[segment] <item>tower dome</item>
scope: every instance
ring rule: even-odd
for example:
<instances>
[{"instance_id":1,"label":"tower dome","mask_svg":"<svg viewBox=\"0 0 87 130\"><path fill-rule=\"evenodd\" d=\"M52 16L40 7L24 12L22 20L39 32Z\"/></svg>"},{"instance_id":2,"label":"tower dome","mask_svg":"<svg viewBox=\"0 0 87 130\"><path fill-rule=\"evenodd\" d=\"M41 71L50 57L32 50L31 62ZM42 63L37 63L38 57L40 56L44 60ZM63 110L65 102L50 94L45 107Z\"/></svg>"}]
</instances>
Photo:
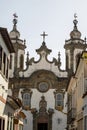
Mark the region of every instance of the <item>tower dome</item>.
<instances>
[{"instance_id":1,"label":"tower dome","mask_svg":"<svg viewBox=\"0 0 87 130\"><path fill-rule=\"evenodd\" d=\"M12 15L14 16L13 23L13 28L9 35L10 35L10 38L19 38L20 36L20 34L18 30L17 29L17 21L18 23L17 18L19 17L15 14Z\"/></svg>"},{"instance_id":2,"label":"tower dome","mask_svg":"<svg viewBox=\"0 0 87 130\"><path fill-rule=\"evenodd\" d=\"M79 30L78 32L77 25L78 22L76 18L77 16L75 14L75 18L73 22L74 24L74 28L72 32L71 30L70 37L72 39L80 39L81 37L81 32Z\"/></svg>"}]
</instances>

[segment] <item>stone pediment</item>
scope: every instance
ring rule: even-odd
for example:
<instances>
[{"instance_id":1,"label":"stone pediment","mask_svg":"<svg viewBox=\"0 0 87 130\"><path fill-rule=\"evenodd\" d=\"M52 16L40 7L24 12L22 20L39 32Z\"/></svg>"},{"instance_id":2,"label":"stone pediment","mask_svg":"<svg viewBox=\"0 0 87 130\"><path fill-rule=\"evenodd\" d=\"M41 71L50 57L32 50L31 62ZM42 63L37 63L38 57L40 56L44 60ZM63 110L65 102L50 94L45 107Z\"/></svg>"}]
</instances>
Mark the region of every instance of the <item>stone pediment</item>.
<instances>
[{"instance_id":1,"label":"stone pediment","mask_svg":"<svg viewBox=\"0 0 87 130\"><path fill-rule=\"evenodd\" d=\"M34 57L30 59L28 59L27 64L28 66L34 64L32 63L37 63L44 59L48 62L50 63L54 63L53 62L57 65L58 65L58 63L57 59L53 58L53 61L49 61L47 57L52 51L52 50L47 48L46 44L43 40L43 42L40 48L38 49L36 49L36 51L39 56L39 60L37 61L34 60Z\"/></svg>"},{"instance_id":2,"label":"stone pediment","mask_svg":"<svg viewBox=\"0 0 87 130\"><path fill-rule=\"evenodd\" d=\"M63 70L60 69L61 61L60 63L60 59L58 56L58 59L54 58L53 59L52 61L48 60L48 57L47 57L51 52L52 50L47 48L47 47L44 41L43 42L40 48L36 50L37 54L39 54L40 58L39 56L39 60L35 61L34 58L29 59L29 55L27 55L26 67L27 65L26 69L19 72L19 77L28 77L33 73L36 71L42 70L46 70L51 71L54 73L55 73L56 76L61 77L67 77L67 72ZM60 54L57 55L60 56Z\"/></svg>"}]
</instances>

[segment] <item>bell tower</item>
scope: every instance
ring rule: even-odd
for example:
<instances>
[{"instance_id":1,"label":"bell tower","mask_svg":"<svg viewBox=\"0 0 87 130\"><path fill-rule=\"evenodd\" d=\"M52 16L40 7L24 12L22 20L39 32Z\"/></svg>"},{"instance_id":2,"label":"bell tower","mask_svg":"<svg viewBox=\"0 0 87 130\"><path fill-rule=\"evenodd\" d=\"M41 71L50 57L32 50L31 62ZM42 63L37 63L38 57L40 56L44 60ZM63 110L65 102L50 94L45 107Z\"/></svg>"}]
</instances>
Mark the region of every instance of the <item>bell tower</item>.
<instances>
[{"instance_id":1,"label":"bell tower","mask_svg":"<svg viewBox=\"0 0 87 130\"><path fill-rule=\"evenodd\" d=\"M11 32L9 34L12 42L15 50L15 54L13 54L9 57L11 58L10 68L11 74L10 72L10 77L12 77L16 75L17 77L17 71L19 70L23 70L24 68L24 55L26 46L25 43L27 41L20 39L20 33L17 29L18 16L15 14L12 15L14 16L13 23L13 28Z\"/></svg>"},{"instance_id":2,"label":"bell tower","mask_svg":"<svg viewBox=\"0 0 87 130\"><path fill-rule=\"evenodd\" d=\"M87 48L86 39L85 40L81 39L81 32L78 30L77 25L78 23L76 14L75 13L73 22L74 26L73 31L70 32L70 39L65 41L65 46L64 44L66 59L66 69L69 75L70 75L74 74L78 65L79 59L82 52L83 51Z\"/></svg>"}]
</instances>

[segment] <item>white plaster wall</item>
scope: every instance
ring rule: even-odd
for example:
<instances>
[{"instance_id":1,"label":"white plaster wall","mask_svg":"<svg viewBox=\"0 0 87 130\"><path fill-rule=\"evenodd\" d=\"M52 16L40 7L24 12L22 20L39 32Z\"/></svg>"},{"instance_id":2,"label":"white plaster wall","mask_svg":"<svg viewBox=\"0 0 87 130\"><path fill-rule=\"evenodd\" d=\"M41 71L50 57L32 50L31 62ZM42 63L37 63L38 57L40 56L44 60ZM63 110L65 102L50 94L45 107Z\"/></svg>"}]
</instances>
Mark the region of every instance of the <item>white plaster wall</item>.
<instances>
[{"instance_id":1,"label":"white plaster wall","mask_svg":"<svg viewBox=\"0 0 87 130\"><path fill-rule=\"evenodd\" d=\"M38 111L39 109L39 103L41 99L41 96L44 95L45 99L47 102L47 109L52 108L56 107L55 106L55 102L54 93L54 89L51 89L45 93L41 93L36 89L31 90L33 91L31 101L31 107L33 108L37 108Z\"/></svg>"},{"instance_id":2,"label":"white plaster wall","mask_svg":"<svg viewBox=\"0 0 87 130\"><path fill-rule=\"evenodd\" d=\"M45 69L43 70L53 71L51 72L55 73L56 76L61 77L67 77L67 72L65 72L59 71L58 66L54 66L56 65L53 63L51 63L47 62L45 58L43 58L39 61L41 62L36 63L32 63L32 65L27 68L29 69L23 72L22 70L19 74L20 74L20 77L23 77L24 74L24 77L28 77L34 72L38 70Z\"/></svg>"},{"instance_id":3,"label":"white plaster wall","mask_svg":"<svg viewBox=\"0 0 87 130\"><path fill-rule=\"evenodd\" d=\"M0 44L2 46L3 50L5 52L6 56L8 58L8 60L10 60L10 54L8 49L2 37L2 35L0 34ZM10 73L8 69L8 78ZM8 68L9 69L9 68ZM5 78L5 77L4 78Z\"/></svg>"},{"instance_id":4,"label":"white plaster wall","mask_svg":"<svg viewBox=\"0 0 87 130\"><path fill-rule=\"evenodd\" d=\"M8 82L8 78L7 80L1 71L0 73L0 97L1 95L3 99L6 100L7 98ZM5 120L5 130L7 130L7 126L8 118L6 113L5 112L6 104L1 101L0 102L0 116L4 118ZM8 49L0 33L0 45L2 46L3 50L5 53L8 59L10 59L10 54ZM9 73L9 70L8 71ZM3 88L3 86L4 86L4 87Z\"/></svg>"},{"instance_id":5,"label":"white plaster wall","mask_svg":"<svg viewBox=\"0 0 87 130\"><path fill-rule=\"evenodd\" d=\"M9 55L9 51L0 33L0 45L1 45L3 49L6 54L7 57Z\"/></svg>"},{"instance_id":6,"label":"white plaster wall","mask_svg":"<svg viewBox=\"0 0 87 130\"><path fill-rule=\"evenodd\" d=\"M54 89L50 89L49 91L45 93L41 93L36 89L32 89L33 94L32 92L31 104L31 108L36 108L38 112L39 110L39 103L41 99L41 96L44 95L45 99L47 102L47 110L50 108L54 109L54 112L52 120L52 130L64 130L66 128L67 120L67 116L66 114L67 110L65 106L66 106L65 103L66 105L67 96L67 92L64 97L65 97L64 102L64 107L65 107L63 111L64 112L62 112L55 110L55 104L54 91L55 91ZM33 119L32 115L30 111L24 111L24 112L26 116L27 122L28 123L24 125L24 130L33 130ZM60 124L58 124L58 118L62 120L61 121Z\"/></svg>"},{"instance_id":7,"label":"white plaster wall","mask_svg":"<svg viewBox=\"0 0 87 130\"><path fill-rule=\"evenodd\" d=\"M6 101L7 95L8 85L8 81L3 77L1 73L0 74L0 96L4 96L3 97ZM4 85L4 89L3 87Z\"/></svg>"},{"instance_id":8,"label":"white plaster wall","mask_svg":"<svg viewBox=\"0 0 87 130\"><path fill-rule=\"evenodd\" d=\"M33 130L33 124L32 126L33 122L33 117L30 111L24 111L23 109L24 114L25 113L27 121L27 124L24 123L24 125L23 130Z\"/></svg>"},{"instance_id":9,"label":"white plaster wall","mask_svg":"<svg viewBox=\"0 0 87 130\"><path fill-rule=\"evenodd\" d=\"M67 122L67 119L66 114L64 114L56 110L55 110L53 115L53 119L52 130L65 130L65 129L67 125L66 126ZM58 119L62 120L61 121L58 125Z\"/></svg>"}]
</instances>

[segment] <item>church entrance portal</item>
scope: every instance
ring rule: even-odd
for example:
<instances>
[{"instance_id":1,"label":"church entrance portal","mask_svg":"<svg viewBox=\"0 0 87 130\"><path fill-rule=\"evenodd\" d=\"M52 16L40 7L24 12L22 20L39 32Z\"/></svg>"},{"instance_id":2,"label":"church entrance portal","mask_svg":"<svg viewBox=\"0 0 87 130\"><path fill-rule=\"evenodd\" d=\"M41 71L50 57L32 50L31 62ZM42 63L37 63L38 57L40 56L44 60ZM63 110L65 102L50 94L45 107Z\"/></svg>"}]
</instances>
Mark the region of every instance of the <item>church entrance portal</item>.
<instances>
[{"instance_id":1,"label":"church entrance portal","mask_svg":"<svg viewBox=\"0 0 87 130\"><path fill-rule=\"evenodd\" d=\"M37 126L38 124L37 129L38 130L48 130L48 123L38 123Z\"/></svg>"},{"instance_id":2,"label":"church entrance portal","mask_svg":"<svg viewBox=\"0 0 87 130\"><path fill-rule=\"evenodd\" d=\"M40 101L39 104L39 111L38 113L36 109L32 109L33 119L33 130L52 130L52 115L54 112L52 108L51 110L51 108L47 110L47 103L44 96L42 96Z\"/></svg>"}]
</instances>

